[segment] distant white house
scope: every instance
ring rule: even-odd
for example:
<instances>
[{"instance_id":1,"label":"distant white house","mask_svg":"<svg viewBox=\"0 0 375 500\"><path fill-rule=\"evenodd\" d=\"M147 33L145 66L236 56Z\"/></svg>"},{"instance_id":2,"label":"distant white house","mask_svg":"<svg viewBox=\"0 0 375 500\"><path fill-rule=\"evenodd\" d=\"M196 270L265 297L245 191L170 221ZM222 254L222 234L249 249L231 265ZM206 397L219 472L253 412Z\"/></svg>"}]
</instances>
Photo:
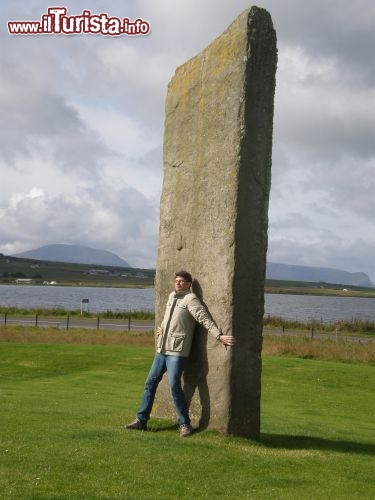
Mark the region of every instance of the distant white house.
<instances>
[{"instance_id":1,"label":"distant white house","mask_svg":"<svg viewBox=\"0 0 375 500\"><path fill-rule=\"evenodd\" d=\"M31 284L33 280L28 278L18 278L15 280L16 284Z\"/></svg>"}]
</instances>

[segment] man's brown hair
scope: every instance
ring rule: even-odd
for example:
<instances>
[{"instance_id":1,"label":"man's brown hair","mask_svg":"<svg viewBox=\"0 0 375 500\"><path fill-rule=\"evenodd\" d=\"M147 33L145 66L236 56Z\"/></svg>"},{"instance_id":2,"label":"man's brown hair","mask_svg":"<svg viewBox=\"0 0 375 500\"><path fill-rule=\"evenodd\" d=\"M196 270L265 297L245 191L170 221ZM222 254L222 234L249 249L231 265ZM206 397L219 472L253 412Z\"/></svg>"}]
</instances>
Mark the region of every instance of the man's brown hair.
<instances>
[{"instance_id":1,"label":"man's brown hair","mask_svg":"<svg viewBox=\"0 0 375 500\"><path fill-rule=\"evenodd\" d=\"M190 273L184 270L182 270L175 273L175 277L179 277L183 278L186 282L188 282L192 283L192 277Z\"/></svg>"}]
</instances>

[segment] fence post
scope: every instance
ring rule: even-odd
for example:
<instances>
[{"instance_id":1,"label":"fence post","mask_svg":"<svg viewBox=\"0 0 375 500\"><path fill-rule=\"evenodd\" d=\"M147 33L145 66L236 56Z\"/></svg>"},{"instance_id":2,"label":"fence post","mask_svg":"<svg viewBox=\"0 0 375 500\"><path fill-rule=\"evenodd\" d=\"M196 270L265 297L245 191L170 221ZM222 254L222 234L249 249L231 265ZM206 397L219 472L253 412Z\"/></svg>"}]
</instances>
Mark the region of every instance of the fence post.
<instances>
[{"instance_id":1,"label":"fence post","mask_svg":"<svg viewBox=\"0 0 375 500\"><path fill-rule=\"evenodd\" d=\"M99 330L100 322L100 315L98 315L97 318L97 330Z\"/></svg>"},{"instance_id":2,"label":"fence post","mask_svg":"<svg viewBox=\"0 0 375 500\"><path fill-rule=\"evenodd\" d=\"M312 325L311 332L311 339L315 338L314 337L314 328Z\"/></svg>"},{"instance_id":3,"label":"fence post","mask_svg":"<svg viewBox=\"0 0 375 500\"><path fill-rule=\"evenodd\" d=\"M7 326L7 312L5 312L4 315L4 326Z\"/></svg>"},{"instance_id":4,"label":"fence post","mask_svg":"<svg viewBox=\"0 0 375 500\"><path fill-rule=\"evenodd\" d=\"M338 335L340 331L340 322L338 322L340 321L336 322L335 333L335 339L337 343L338 340Z\"/></svg>"},{"instance_id":5,"label":"fence post","mask_svg":"<svg viewBox=\"0 0 375 500\"><path fill-rule=\"evenodd\" d=\"M67 331L69 328L69 318L70 320L69 314L67 314L67 318L66 327Z\"/></svg>"},{"instance_id":6,"label":"fence post","mask_svg":"<svg viewBox=\"0 0 375 500\"><path fill-rule=\"evenodd\" d=\"M128 320L128 331L132 330L131 329L131 318L129 315Z\"/></svg>"},{"instance_id":7,"label":"fence post","mask_svg":"<svg viewBox=\"0 0 375 500\"><path fill-rule=\"evenodd\" d=\"M38 314L36 314L35 321L35 327L38 327Z\"/></svg>"}]
</instances>

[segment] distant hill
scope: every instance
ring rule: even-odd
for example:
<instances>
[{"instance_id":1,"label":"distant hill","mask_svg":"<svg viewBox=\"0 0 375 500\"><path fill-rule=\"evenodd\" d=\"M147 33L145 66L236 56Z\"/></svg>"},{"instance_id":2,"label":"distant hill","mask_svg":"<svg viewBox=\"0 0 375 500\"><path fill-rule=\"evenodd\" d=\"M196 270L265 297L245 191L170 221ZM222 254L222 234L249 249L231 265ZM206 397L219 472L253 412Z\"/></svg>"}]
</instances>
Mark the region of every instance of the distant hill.
<instances>
[{"instance_id":1,"label":"distant hill","mask_svg":"<svg viewBox=\"0 0 375 500\"><path fill-rule=\"evenodd\" d=\"M267 264L266 279L275 280L314 282L322 282L334 284L338 284L355 286L374 287L368 275L362 272L357 272L353 273L345 271L329 268L292 265L268 262Z\"/></svg>"},{"instance_id":2,"label":"distant hill","mask_svg":"<svg viewBox=\"0 0 375 500\"><path fill-rule=\"evenodd\" d=\"M32 250L13 255L15 257L47 261L73 263L94 265L117 266L130 268L131 267L129 263L115 254L105 250L99 250L84 246L61 244L55 244L53 245L48 245Z\"/></svg>"}]
</instances>

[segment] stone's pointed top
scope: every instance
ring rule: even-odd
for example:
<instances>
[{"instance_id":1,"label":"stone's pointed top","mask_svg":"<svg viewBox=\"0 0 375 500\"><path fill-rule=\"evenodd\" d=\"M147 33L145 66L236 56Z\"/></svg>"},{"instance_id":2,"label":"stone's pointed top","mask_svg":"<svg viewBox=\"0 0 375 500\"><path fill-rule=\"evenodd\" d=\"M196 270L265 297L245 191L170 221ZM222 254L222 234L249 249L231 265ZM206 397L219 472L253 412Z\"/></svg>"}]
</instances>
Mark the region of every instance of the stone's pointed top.
<instances>
[{"instance_id":1,"label":"stone's pointed top","mask_svg":"<svg viewBox=\"0 0 375 500\"><path fill-rule=\"evenodd\" d=\"M244 11L245 12L247 12L252 16L260 15L269 17L270 19L271 17L268 11L264 8L254 5Z\"/></svg>"},{"instance_id":2,"label":"stone's pointed top","mask_svg":"<svg viewBox=\"0 0 375 500\"><path fill-rule=\"evenodd\" d=\"M250 28L252 25L258 23L262 25L262 30L269 30L273 31L274 29L272 19L270 13L266 9L257 7L258 6L254 6L244 12L248 12L248 24Z\"/></svg>"},{"instance_id":3,"label":"stone's pointed top","mask_svg":"<svg viewBox=\"0 0 375 500\"><path fill-rule=\"evenodd\" d=\"M253 40L257 36L257 31L262 32L270 32L272 38L276 39L276 35L274 31L272 19L270 13L265 9L254 5L245 10L226 28L224 32L215 39L205 48L201 52L194 56L183 64L177 67L175 71L175 75L181 71L185 72L188 65L193 65L201 58L206 58L205 54L209 54L212 48L218 41L222 42L226 38L228 39L228 44L233 44L237 40L243 40L247 38ZM231 54L235 57L235 51ZM255 32L251 30L256 30ZM273 43L271 39L271 44Z\"/></svg>"},{"instance_id":4,"label":"stone's pointed top","mask_svg":"<svg viewBox=\"0 0 375 500\"><path fill-rule=\"evenodd\" d=\"M229 26L223 33L223 34L232 29L236 24L240 25L241 23L246 22L250 24L258 22L263 24L263 28L267 27L273 29L273 24L272 19L270 13L265 9L257 6L253 6L243 11L240 15L237 16L237 17Z\"/></svg>"}]
</instances>

